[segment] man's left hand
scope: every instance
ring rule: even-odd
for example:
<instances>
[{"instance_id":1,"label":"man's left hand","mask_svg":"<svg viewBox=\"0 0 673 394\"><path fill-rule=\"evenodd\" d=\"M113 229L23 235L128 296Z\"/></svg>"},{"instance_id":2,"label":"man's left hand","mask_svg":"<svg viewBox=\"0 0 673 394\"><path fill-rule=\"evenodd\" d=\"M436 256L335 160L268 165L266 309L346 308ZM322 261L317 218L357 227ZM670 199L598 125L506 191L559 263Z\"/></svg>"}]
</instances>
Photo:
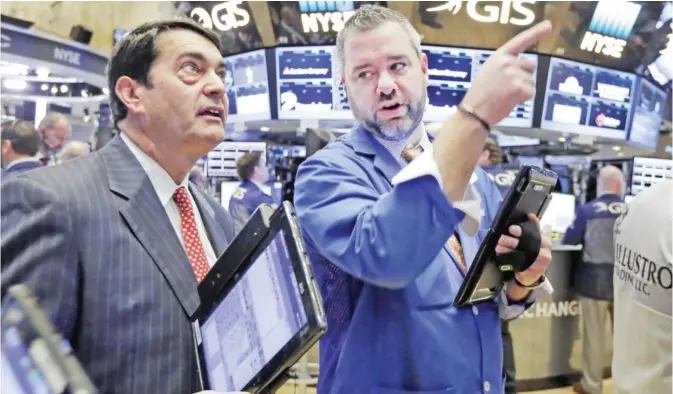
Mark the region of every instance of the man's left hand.
<instances>
[{"instance_id":1,"label":"man's left hand","mask_svg":"<svg viewBox=\"0 0 673 394\"><path fill-rule=\"evenodd\" d=\"M541 234L541 242L540 251L534 263L526 270L515 274L516 279L521 283L525 285L534 285L546 271L552 259L551 243L551 239L542 233L539 219L534 214L530 214L529 219L534 221ZM522 233L521 227L517 225L511 225L508 230L510 235L502 235L496 246L495 250L497 254L504 254L510 252L517 247Z\"/></svg>"}]
</instances>

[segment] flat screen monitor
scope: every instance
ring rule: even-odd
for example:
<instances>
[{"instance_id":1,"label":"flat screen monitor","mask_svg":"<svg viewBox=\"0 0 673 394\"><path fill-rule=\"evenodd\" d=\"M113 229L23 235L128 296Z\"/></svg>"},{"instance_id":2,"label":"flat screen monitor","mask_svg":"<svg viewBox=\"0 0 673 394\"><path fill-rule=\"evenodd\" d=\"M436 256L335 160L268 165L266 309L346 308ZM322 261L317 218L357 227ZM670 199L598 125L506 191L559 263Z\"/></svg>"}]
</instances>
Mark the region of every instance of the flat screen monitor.
<instances>
[{"instance_id":1,"label":"flat screen monitor","mask_svg":"<svg viewBox=\"0 0 673 394\"><path fill-rule=\"evenodd\" d=\"M428 101L424 121L445 121L456 109L467 91L471 87L471 83L493 51L459 48L431 46L422 46L423 52L428 56L428 71L429 75L428 94ZM534 97L524 103L515 107L508 117L501 121L497 126L531 128L533 124L534 102ZM523 54L528 58L537 63L537 55L529 54ZM535 74L533 80L537 80Z\"/></svg>"},{"instance_id":2,"label":"flat screen monitor","mask_svg":"<svg viewBox=\"0 0 673 394\"><path fill-rule=\"evenodd\" d=\"M550 62L541 123L541 128L550 130L622 140L626 140L636 82L636 76L632 74L557 58L552 58Z\"/></svg>"},{"instance_id":3,"label":"flat screen monitor","mask_svg":"<svg viewBox=\"0 0 673 394\"><path fill-rule=\"evenodd\" d=\"M240 142L226 141L221 143L208 153L205 162L205 175L209 177L218 177L238 179L236 168L236 162L242 155L249 152L258 151L265 155L267 152L267 146L266 142Z\"/></svg>"},{"instance_id":4,"label":"flat screen monitor","mask_svg":"<svg viewBox=\"0 0 673 394\"><path fill-rule=\"evenodd\" d=\"M640 192L653 185L666 179L673 179L673 160L668 159L641 157L634 157L631 175L630 194L635 196Z\"/></svg>"},{"instance_id":5,"label":"flat screen monitor","mask_svg":"<svg viewBox=\"0 0 673 394\"><path fill-rule=\"evenodd\" d=\"M353 119L341 80L339 69L336 59L332 56L334 48L333 46L312 46L308 47L276 48L278 115L279 119Z\"/></svg>"},{"instance_id":6,"label":"flat screen monitor","mask_svg":"<svg viewBox=\"0 0 673 394\"><path fill-rule=\"evenodd\" d=\"M266 58L264 49L236 55L224 57L227 72L225 83L227 92L229 115L226 123L235 123L239 121L267 120L271 118L269 89L268 84Z\"/></svg>"},{"instance_id":7,"label":"flat screen monitor","mask_svg":"<svg viewBox=\"0 0 673 394\"><path fill-rule=\"evenodd\" d=\"M630 143L641 148L652 150L656 150L665 109L666 101L666 93L654 84L640 76L636 93L632 121L632 125L630 129L628 138Z\"/></svg>"},{"instance_id":8,"label":"flat screen monitor","mask_svg":"<svg viewBox=\"0 0 673 394\"><path fill-rule=\"evenodd\" d=\"M544 229L547 225L553 233L564 234L566 230L572 223L574 219L576 207L576 199L575 195L558 193L554 192L546 211L541 220L541 227Z\"/></svg>"}]
</instances>

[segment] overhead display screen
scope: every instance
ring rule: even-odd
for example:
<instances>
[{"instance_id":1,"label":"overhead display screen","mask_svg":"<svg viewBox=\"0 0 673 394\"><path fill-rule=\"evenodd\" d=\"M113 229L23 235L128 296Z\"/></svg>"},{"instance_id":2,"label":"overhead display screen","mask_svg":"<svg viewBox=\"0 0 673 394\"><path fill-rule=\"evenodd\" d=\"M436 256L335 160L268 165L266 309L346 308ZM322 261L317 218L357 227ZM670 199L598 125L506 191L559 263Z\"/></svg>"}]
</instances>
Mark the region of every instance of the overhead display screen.
<instances>
[{"instance_id":1,"label":"overhead display screen","mask_svg":"<svg viewBox=\"0 0 673 394\"><path fill-rule=\"evenodd\" d=\"M648 188L666 179L673 179L673 160L656 158L640 157L634 157L631 179L631 194L635 195L647 188Z\"/></svg>"},{"instance_id":2,"label":"overhead display screen","mask_svg":"<svg viewBox=\"0 0 673 394\"><path fill-rule=\"evenodd\" d=\"M639 147L652 150L656 150L665 109L666 99L666 93L644 78L639 78L638 88L635 97L632 125L630 129L628 140L633 144Z\"/></svg>"},{"instance_id":3,"label":"overhead display screen","mask_svg":"<svg viewBox=\"0 0 673 394\"><path fill-rule=\"evenodd\" d=\"M551 130L618 139L626 139L628 127L630 120L636 77L632 74L579 63L557 58L551 58L542 115L541 128Z\"/></svg>"},{"instance_id":4,"label":"overhead display screen","mask_svg":"<svg viewBox=\"0 0 673 394\"><path fill-rule=\"evenodd\" d=\"M229 112L227 123L233 123L240 121L267 120L271 118L269 89L268 84L266 59L264 49L233 56L224 57L227 72L225 81L227 93Z\"/></svg>"},{"instance_id":5,"label":"overhead display screen","mask_svg":"<svg viewBox=\"0 0 673 394\"><path fill-rule=\"evenodd\" d=\"M353 119L341 82L341 78L338 72L339 68L332 56L333 46L317 46L309 47L276 48L278 102L279 108L278 115L279 119Z\"/></svg>"},{"instance_id":6,"label":"overhead display screen","mask_svg":"<svg viewBox=\"0 0 673 394\"><path fill-rule=\"evenodd\" d=\"M344 90L336 58L332 53L334 47L328 46L276 48L277 64L279 119L353 119ZM423 46L423 50L428 57L429 70L428 101L424 121L444 121L453 113L471 85L472 79L479 71L492 52L491 51ZM514 109L508 118L499 123L498 126L522 127L532 127L534 97L532 99ZM524 54L529 58L537 62L537 55Z\"/></svg>"},{"instance_id":7,"label":"overhead display screen","mask_svg":"<svg viewBox=\"0 0 673 394\"><path fill-rule=\"evenodd\" d=\"M240 157L246 153L259 151L265 156L267 147L266 142L243 142L223 141L207 154L205 161L205 175L209 177L229 178L238 179L236 163Z\"/></svg>"},{"instance_id":8,"label":"overhead display screen","mask_svg":"<svg viewBox=\"0 0 673 394\"><path fill-rule=\"evenodd\" d=\"M454 112L471 85L473 79L479 72L484 63L493 52L491 51L430 46L423 46L423 52L428 56L428 71L429 75L428 96L428 104L424 120L429 121L444 121ZM524 103L514 108L508 117L499 123L498 126L521 127L532 127L534 107L534 97ZM537 63L537 55L523 54L528 58Z\"/></svg>"}]
</instances>

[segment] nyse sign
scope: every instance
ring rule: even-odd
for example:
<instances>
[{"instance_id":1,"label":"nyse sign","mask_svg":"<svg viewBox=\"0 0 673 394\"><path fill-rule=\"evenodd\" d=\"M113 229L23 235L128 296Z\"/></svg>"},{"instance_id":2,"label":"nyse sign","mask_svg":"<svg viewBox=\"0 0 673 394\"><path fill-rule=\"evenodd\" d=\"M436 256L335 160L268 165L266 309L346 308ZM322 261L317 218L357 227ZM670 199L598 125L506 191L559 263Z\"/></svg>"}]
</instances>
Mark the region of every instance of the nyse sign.
<instances>
[{"instance_id":1,"label":"nyse sign","mask_svg":"<svg viewBox=\"0 0 673 394\"><path fill-rule=\"evenodd\" d=\"M193 8L189 16L202 24L206 29L216 29L225 32L240 27L245 26L249 23L251 19L248 11L240 7L243 1L239 0L234 0L221 3L213 7L210 13L205 9L200 7Z\"/></svg>"},{"instance_id":2,"label":"nyse sign","mask_svg":"<svg viewBox=\"0 0 673 394\"><path fill-rule=\"evenodd\" d=\"M317 33L321 31L325 33L330 32L338 32L343 29L345 23L354 13L354 11L347 11L341 12L335 11L333 12L316 12L301 15L303 31L306 33L312 32Z\"/></svg>"},{"instance_id":3,"label":"nyse sign","mask_svg":"<svg viewBox=\"0 0 673 394\"><path fill-rule=\"evenodd\" d=\"M617 58L621 58L623 50L626 44L625 40L599 34L588 30L585 34L581 43L580 49L583 50Z\"/></svg>"},{"instance_id":4,"label":"nyse sign","mask_svg":"<svg viewBox=\"0 0 673 394\"><path fill-rule=\"evenodd\" d=\"M532 24L535 20L535 12L530 8L525 5L532 5L536 2L532 0L506 0L501 2L501 5L484 5L482 11L477 8L478 0L470 0L465 2L461 0L451 0L442 5L426 9L431 12L446 11L452 12L455 16L461 9L463 4L466 4L466 13L473 20L484 23L491 23L510 24L520 26L527 26Z\"/></svg>"}]
</instances>

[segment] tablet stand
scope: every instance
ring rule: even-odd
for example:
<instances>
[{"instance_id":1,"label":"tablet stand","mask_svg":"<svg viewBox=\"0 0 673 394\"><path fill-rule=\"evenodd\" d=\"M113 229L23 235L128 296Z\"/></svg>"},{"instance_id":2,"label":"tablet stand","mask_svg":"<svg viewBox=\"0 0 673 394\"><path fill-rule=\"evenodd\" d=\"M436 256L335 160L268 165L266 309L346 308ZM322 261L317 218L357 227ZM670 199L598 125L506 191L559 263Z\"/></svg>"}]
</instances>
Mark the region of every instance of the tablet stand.
<instances>
[{"instance_id":1,"label":"tablet stand","mask_svg":"<svg viewBox=\"0 0 673 394\"><path fill-rule=\"evenodd\" d=\"M508 272L512 274L527 270L535 261L539 255L541 243L541 235L537 224L528 218L526 220L515 224L521 226L522 233L517 246L513 251L503 254L495 256L494 260L498 265L501 272Z\"/></svg>"}]
</instances>

